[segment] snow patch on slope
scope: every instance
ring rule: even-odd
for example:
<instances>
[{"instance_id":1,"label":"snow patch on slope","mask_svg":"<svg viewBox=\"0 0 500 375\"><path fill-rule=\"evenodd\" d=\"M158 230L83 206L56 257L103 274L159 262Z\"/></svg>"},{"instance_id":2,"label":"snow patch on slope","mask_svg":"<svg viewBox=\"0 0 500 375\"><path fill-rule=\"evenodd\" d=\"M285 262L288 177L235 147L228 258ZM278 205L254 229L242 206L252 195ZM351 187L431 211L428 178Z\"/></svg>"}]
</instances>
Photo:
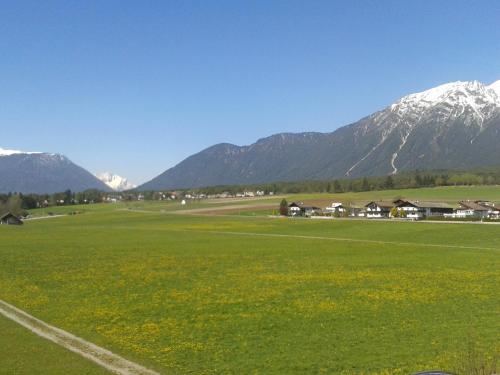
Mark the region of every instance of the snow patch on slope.
<instances>
[{"instance_id":1,"label":"snow patch on slope","mask_svg":"<svg viewBox=\"0 0 500 375\"><path fill-rule=\"evenodd\" d=\"M391 160L391 165L393 169L392 173L393 175L397 173L398 169L395 165L395 162L398 156L398 154L405 145L411 132L411 129L406 135L402 135L401 140L402 141L398 148L398 150L394 153L393 154Z\"/></svg>"},{"instance_id":2,"label":"snow patch on slope","mask_svg":"<svg viewBox=\"0 0 500 375\"><path fill-rule=\"evenodd\" d=\"M378 144L377 144L364 156L349 168L345 174L345 176L350 176L351 172L362 162L365 160L376 150L384 143L388 136L389 135L383 135L382 138Z\"/></svg>"}]
</instances>

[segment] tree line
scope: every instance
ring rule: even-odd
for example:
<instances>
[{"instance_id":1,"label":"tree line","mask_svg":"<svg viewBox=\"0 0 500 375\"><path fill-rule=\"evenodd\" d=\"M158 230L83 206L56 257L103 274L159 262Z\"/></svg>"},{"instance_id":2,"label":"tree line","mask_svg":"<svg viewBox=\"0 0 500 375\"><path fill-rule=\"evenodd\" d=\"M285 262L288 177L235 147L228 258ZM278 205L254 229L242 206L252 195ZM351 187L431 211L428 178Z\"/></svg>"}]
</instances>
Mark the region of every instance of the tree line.
<instances>
[{"instance_id":1,"label":"tree line","mask_svg":"<svg viewBox=\"0 0 500 375\"><path fill-rule=\"evenodd\" d=\"M262 190L267 193L272 192L282 194L305 193L331 193L358 192L376 190L383 190L417 188L428 187L451 186L488 185L500 185L500 169L487 169L485 168L472 171L422 171L406 172L388 176L368 177L353 179L339 179L319 181L280 182L259 184L241 185L229 185L200 188L190 190L194 193L212 195L227 192L231 194L236 194L237 192Z\"/></svg>"},{"instance_id":2,"label":"tree line","mask_svg":"<svg viewBox=\"0 0 500 375\"><path fill-rule=\"evenodd\" d=\"M477 170L461 171L418 171L401 173L394 175L353 179L339 179L320 181L279 182L247 185L233 185L215 186L202 188L178 190L176 195L181 198L188 193L211 195L224 193L235 194L246 191L262 191L266 193L273 192L277 194L312 193L335 193L414 188L446 186L487 185L500 185L500 168L482 168ZM129 191L121 193L112 193L92 189L81 192L73 192L69 190L52 194L24 194L18 193L0 194L0 214L7 212L20 216L26 215L28 210L40 207L47 207L61 205L83 204L104 202L108 198L113 195L124 201L130 201L139 199L150 200L157 200L166 199L171 193L148 191L144 192L134 191Z\"/></svg>"},{"instance_id":3,"label":"tree line","mask_svg":"<svg viewBox=\"0 0 500 375\"><path fill-rule=\"evenodd\" d=\"M67 205L104 202L104 199L110 194L94 189L81 192L73 192L69 190L52 194L28 194L16 193L0 194L0 215L9 212L18 216L26 216L28 210L41 207L46 207L62 205Z\"/></svg>"}]
</instances>

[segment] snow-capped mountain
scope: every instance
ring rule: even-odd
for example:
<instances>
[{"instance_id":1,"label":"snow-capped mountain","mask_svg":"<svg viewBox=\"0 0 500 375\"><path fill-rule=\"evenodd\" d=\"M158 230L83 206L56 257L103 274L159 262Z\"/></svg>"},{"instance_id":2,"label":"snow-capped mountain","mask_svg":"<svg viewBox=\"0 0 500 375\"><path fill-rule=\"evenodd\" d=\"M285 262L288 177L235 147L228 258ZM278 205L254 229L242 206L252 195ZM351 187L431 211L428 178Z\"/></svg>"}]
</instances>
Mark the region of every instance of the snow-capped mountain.
<instances>
[{"instance_id":1,"label":"snow-capped mountain","mask_svg":"<svg viewBox=\"0 0 500 375\"><path fill-rule=\"evenodd\" d=\"M242 147L229 144L215 145L190 157L139 188L144 190L192 187L227 184L261 183L265 182L354 177L392 174L400 171L437 169L468 168L490 165L500 165L500 80L488 85L477 81L449 83L421 92L408 95L382 110L331 133L316 133L280 134L259 140L251 145Z\"/></svg>"},{"instance_id":2,"label":"snow-capped mountain","mask_svg":"<svg viewBox=\"0 0 500 375\"><path fill-rule=\"evenodd\" d=\"M37 193L41 194L59 192L69 189L75 192L82 191L89 189L97 189L106 191L110 190L107 186L87 171L71 162L68 158L60 154L37 152L28 152L4 149L0 148L0 193L16 192L25 193Z\"/></svg>"},{"instance_id":3,"label":"snow-capped mountain","mask_svg":"<svg viewBox=\"0 0 500 375\"><path fill-rule=\"evenodd\" d=\"M118 175L107 172L103 172L95 176L103 182L112 189L116 191L123 191L132 189L137 186L130 182L125 178Z\"/></svg>"},{"instance_id":4,"label":"snow-capped mountain","mask_svg":"<svg viewBox=\"0 0 500 375\"><path fill-rule=\"evenodd\" d=\"M4 149L0 147L0 156L9 156L17 154L41 154L41 152L29 152L17 150L14 150Z\"/></svg>"}]
</instances>

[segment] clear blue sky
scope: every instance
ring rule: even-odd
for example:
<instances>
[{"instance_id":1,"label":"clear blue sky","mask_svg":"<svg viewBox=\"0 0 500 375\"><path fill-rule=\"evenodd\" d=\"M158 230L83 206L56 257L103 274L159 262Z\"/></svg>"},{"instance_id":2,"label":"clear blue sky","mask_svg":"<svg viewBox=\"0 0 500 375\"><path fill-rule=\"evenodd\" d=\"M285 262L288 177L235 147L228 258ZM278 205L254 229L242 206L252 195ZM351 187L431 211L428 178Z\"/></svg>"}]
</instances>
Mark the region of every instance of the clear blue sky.
<instances>
[{"instance_id":1,"label":"clear blue sky","mask_svg":"<svg viewBox=\"0 0 500 375\"><path fill-rule=\"evenodd\" d=\"M136 183L145 182L193 153L218 142L245 144L278 132L332 131L386 106L401 96L455 80L477 80L487 83L500 79L500 1L332 1L52 1L2 1L0 27L0 147L62 153L92 172L109 171L123 175Z\"/></svg>"}]
</instances>

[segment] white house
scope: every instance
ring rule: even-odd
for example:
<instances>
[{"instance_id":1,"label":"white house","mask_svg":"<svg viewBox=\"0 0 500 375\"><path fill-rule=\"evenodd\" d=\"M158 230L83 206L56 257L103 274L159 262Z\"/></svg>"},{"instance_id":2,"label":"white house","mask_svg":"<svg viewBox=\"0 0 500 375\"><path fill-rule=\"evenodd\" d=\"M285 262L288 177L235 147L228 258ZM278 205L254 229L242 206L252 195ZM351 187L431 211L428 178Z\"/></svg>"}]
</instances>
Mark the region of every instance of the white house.
<instances>
[{"instance_id":1,"label":"white house","mask_svg":"<svg viewBox=\"0 0 500 375\"><path fill-rule=\"evenodd\" d=\"M390 201L373 201L365 205L366 217L369 218L388 218L391 210L394 206L394 202Z\"/></svg>"},{"instance_id":2,"label":"white house","mask_svg":"<svg viewBox=\"0 0 500 375\"><path fill-rule=\"evenodd\" d=\"M321 209L319 207L311 206L305 206L302 202L296 203L297 202L292 202L288 207L288 215L291 216L304 216L308 217L317 215L321 215L322 213Z\"/></svg>"},{"instance_id":3,"label":"white house","mask_svg":"<svg viewBox=\"0 0 500 375\"><path fill-rule=\"evenodd\" d=\"M348 211L346 207L340 202L333 202L331 205L325 208L326 213L332 214L332 215L336 214L342 216Z\"/></svg>"},{"instance_id":4,"label":"white house","mask_svg":"<svg viewBox=\"0 0 500 375\"><path fill-rule=\"evenodd\" d=\"M396 207L399 212L403 213L405 213L399 216L404 217L414 220L419 220L424 218L425 216L425 210L416 203L414 203L410 201L402 201L397 203L395 207Z\"/></svg>"},{"instance_id":5,"label":"white house","mask_svg":"<svg viewBox=\"0 0 500 375\"><path fill-rule=\"evenodd\" d=\"M453 213L445 216L451 218L474 218L479 219L490 218L495 218L499 216L499 211L495 207L484 205L484 202L480 201L459 201L459 207ZM482 204L478 203L481 202Z\"/></svg>"},{"instance_id":6,"label":"white house","mask_svg":"<svg viewBox=\"0 0 500 375\"><path fill-rule=\"evenodd\" d=\"M400 211L404 212L406 214L404 216L410 219L419 220L428 217L438 216L442 216L453 213L453 207L445 203L436 202L432 202L413 200L397 200L394 202L396 208Z\"/></svg>"}]
</instances>

